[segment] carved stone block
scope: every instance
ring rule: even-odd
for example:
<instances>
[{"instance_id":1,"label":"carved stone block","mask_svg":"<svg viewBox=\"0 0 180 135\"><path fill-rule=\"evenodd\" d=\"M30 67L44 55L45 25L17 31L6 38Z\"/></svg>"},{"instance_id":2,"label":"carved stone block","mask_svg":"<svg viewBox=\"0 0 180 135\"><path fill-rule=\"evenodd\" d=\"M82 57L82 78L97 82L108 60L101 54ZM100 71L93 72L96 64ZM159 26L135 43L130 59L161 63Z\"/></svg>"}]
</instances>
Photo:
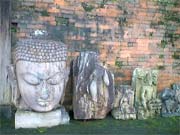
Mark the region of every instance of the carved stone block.
<instances>
[{"instance_id":1,"label":"carved stone block","mask_svg":"<svg viewBox=\"0 0 180 135\"><path fill-rule=\"evenodd\" d=\"M135 89L135 106L137 110L137 118L140 119L145 119L151 117L155 117L153 116L158 115L160 114L161 102L158 98L157 100L157 86L158 72L157 70L153 70L147 69L136 68L133 73L132 84L133 89Z\"/></svg>"},{"instance_id":2,"label":"carved stone block","mask_svg":"<svg viewBox=\"0 0 180 135\"><path fill-rule=\"evenodd\" d=\"M134 92L131 86L125 85L120 85L115 91L115 93L114 108L111 113L114 118L117 119L121 119L125 120L128 119L136 119L136 112L134 106Z\"/></svg>"},{"instance_id":3,"label":"carved stone block","mask_svg":"<svg viewBox=\"0 0 180 135\"><path fill-rule=\"evenodd\" d=\"M73 68L74 87L73 94L73 104L74 118L77 119L103 119L106 115L111 109L113 104L114 96L114 78L111 72L106 69L98 62L97 55L95 52L81 52L79 57L75 60L74 59Z\"/></svg>"},{"instance_id":4,"label":"carved stone block","mask_svg":"<svg viewBox=\"0 0 180 135\"><path fill-rule=\"evenodd\" d=\"M172 89L168 88L165 88L160 94L160 95L162 102L162 116L166 117L171 116L180 116L180 84L173 84L173 85Z\"/></svg>"}]
</instances>

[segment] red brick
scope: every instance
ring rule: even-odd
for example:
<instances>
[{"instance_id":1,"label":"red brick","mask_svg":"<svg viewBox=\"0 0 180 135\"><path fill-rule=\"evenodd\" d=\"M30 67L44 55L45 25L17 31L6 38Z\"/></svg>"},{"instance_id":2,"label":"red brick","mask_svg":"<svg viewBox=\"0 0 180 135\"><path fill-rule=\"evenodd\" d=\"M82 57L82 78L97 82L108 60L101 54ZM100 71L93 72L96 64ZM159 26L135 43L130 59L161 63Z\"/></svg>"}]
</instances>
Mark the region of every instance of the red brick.
<instances>
[{"instance_id":1,"label":"red brick","mask_svg":"<svg viewBox=\"0 0 180 135\"><path fill-rule=\"evenodd\" d=\"M71 48L71 45L74 41L82 43L82 46L85 48L84 40L89 40L91 44L95 43L100 53L99 57L101 62L105 62L108 68L116 73L117 72L123 72L126 77L119 77L115 78L116 83L120 84L124 81L131 81L132 76L132 72L136 67L153 68L157 68L158 65L162 65L165 66L165 70L160 70L160 73L158 86L158 90L168 87L173 83L180 82L180 79L178 75L178 69L173 69L172 66L176 60L172 58L173 53L176 49L180 48L179 43L180 41L176 41L173 48L170 44L165 48L158 47L158 44L160 44L164 33L164 27L162 26L155 27L150 25L152 22L157 23L162 15L160 12L151 12L150 10L158 11L158 7L156 2L145 0L140 0L138 4L127 3L123 5L120 0L118 4L122 4L129 14L125 15L123 10L117 8L116 1L112 4L108 3L104 5L104 8L100 8L93 1L87 0L83 0L71 1L67 2L66 0L54 0L52 4L47 2L52 0L31 0L34 2L31 3L27 0L25 1L20 1L20 3L24 3L24 6L17 9L13 14L18 14L16 18L21 18L23 19L14 19L13 21L18 23L17 27L17 32L16 34L17 38L23 38L30 37L30 34L33 29L46 29L47 25L45 24L53 25L56 29L56 22L55 17L65 17L69 19L69 25L75 27L77 31L73 33L73 30L69 29L69 34L64 36L65 41L69 44L68 47ZM27 7L34 6L35 4L35 9L32 8L31 10L36 10L40 11L47 10L50 16L40 16L36 19L32 13L32 21L29 17L28 21L24 19L23 15ZM96 7L90 12L85 11L81 4L83 2L91 4ZM79 52L68 52L68 65L72 59L79 55ZM87 37L81 36L78 31L86 29L90 29L90 32ZM121 69L115 65L115 60L117 59L123 62L123 65ZM126 22L120 26L119 22L119 17L123 16L126 17ZM180 34L180 30L178 27L175 34ZM164 54L164 58L159 58L160 54ZM171 10L180 11L179 7ZM154 33L152 37L149 36L150 33ZM133 45L129 44L131 41ZM109 30L109 33L105 32Z\"/></svg>"},{"instance_id":2,"label":"red brick","mask_svg":"<svg viewBox=\"0 0 180 135\"><path fill-rule=\"evenodd\" d=\"M50 8L48 10L49 13L60 13L60 9L58 9L54 7Z\"/></svg>"},{"instance_id":3,"label":"red brick","mask_svg":"<svg viewBox=\"0 0 180 135\"><path fill-rule=\"evenodd\" d=\"M29 24L28 26L27 24L27 28L34 29L40 29L44 28L44 25L37 24L31 25L33 24Z\"/></svg>"},{"instance_id":4,"label":"red brick","mask_svg":"<svg viewBox=\"0 0 180 135\"><path fill-rule=\"evenodd\" d=\"M26 33L24 33L20 32L22 33L18 33L15 35L19 38L25 38L26 37Z\"/></svg>"},{"instance_id":5,"label":"red brick","mask_svg":"<svg viewBox=\"0 0 180 135\"><path fill-rule=\"evenodd\" d=\"M54 4L56 4L60 6L68 6L68 3L64 0L54 0Z\"/></svg>"},{"instance_id":6,"label":"red brick","mask_svg":"<svg viewBox=\"0 0 180 135\"><path fill-rule=\"evenodd\" d=\"M49 21L47 22L55 21L55 17L53 16L40 16L39 19L41 21Z\"/></svg>"},{"instance_id":7,"label":"red brick","mask_svg":"<svg viewBox=\"0 0 180 135\"><path fill-rule=\"evenodd\" d=\"M47 9L48 7L48 3L36 2L35 6L38 8Z\"/></svg>"}]
</instances>

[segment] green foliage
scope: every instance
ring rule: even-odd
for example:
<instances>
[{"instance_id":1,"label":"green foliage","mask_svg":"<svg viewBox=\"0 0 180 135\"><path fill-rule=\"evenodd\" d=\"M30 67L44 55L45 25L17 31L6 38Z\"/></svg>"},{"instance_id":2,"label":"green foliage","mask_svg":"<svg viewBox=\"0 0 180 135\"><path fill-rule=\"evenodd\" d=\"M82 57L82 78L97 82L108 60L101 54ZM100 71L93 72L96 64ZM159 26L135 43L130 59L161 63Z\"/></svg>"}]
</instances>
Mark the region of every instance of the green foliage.
<instances>
[{"instance_id":1,"label":"green foliage","mask_svg":"<svg viewBox=\"0 0 180 135\"><path fill-rule=\"evenodd\" d=\"M47 128L39 128L37 129L39 133L43 133L47 132Z\"/></svg>"},{"instance_id":2,"label":"green foliage","mask_svg":"<svg viewBox=\"0 0 180 135\"><path fill-rule=\"evenodd\" d=\"M100 4L100 8L104 8L104 5L109 1L107 0L102 0Z\"/></svg>"},{"instance_id":3,"label":"green foliage","mask_svg":"<svg viewBox=\"0 0 180 135\"><path fill-rule=\"evenodd\" d=\"M174 52L174 54L172 56L173 59L180 59L180 52L179 54L176 52Z\"/></svg>"},{"instance_id":4,"label":"green foliage","mask_svg":"<svg viewBox=\"0 0 180 135\"><path fill-rule=\"evenodd\" d=\"M12 22L10 26L10 30L13 34L14 33L18 32L18 23L14 23Z\"/></svg>"},{"instance_id":5,"label":"green foliage","mask_svg":"<svg viewBox=\"0 0 180 135\"><path fill-rule=\"evenodd\" d=\"M177 7L178 5L178 1L180 0L155 0L153 1L157 2L159 6L168 7L166 6L173 7Z\"/></svg>"},{"instance_id":6,"label":"green foliage","mask_svg":"<svg viewBox=\"0 0 180 135\"><path fill-rule=\"evenodd\" d=\"M49 12L48 14L47 10L44 10L40 12L41 14L41 16L49 16Z\"/></svg>"},{"instance_id":7,"label":"green foliage","mask_svg":"<svg viewBox=\"0 0 180 135\"><path fill-rule=\"evenodd\" d=\"M117 21L118 21L119 25L119 26L123 27L121 26L126 26L127 24L127 19L128 11L124 3L126 2L124 1L123 0L122 4L118 4L117 7L120 11L121 9L123 13L123 15L120 15Z\"/></svg>"},{"instance_id":8,"label":"green foliage","mask_svg":"<svg viewBox=\"0 0 180 135\"><path fill-rule=\"evenodd\" d=\"M162 48L166 48L168 44L168 41L166 40L161 40L161 44L160 44Z\"/></svg>"},{"instance_id":9,"label":"green foliage","mask_svg":"<svg viewBox=\"0 0 180 135\"><path fill-rule=\"evenodd\" d=\"M16 33L17 31L17 27L15 26L11 26L11 32Z\"/></svg>"},{"instance_id":10,"label":"green foliage","mask_svg":"<svg viewBox=\"0 0 180 135\"><path fill-rule=\"evenodd\" d=\"M56 17L56 25L68 25L69 21L67 18L60 17Z\"/></svg>"},{"instance_id":11,"label":"green foliage","mask_svg":"<svg viewBox=\"0 0 180 135\"><path fill-rule=\"evenodd\" d=\"M85 11L87 12L91 12L95 7L92 5L88 4L84 2L81 3L81 4Z\"/></svg>"},{"instance_id":12,"label":"green foliage","mask_svg":"<svg viewBox=\"0 0 180 135\"><path fill-rule=\"evenodd\" d=\"M123 5L118 4L117 6L119 10L122 10L124 15L127 15L128 13L128 12L125 6Z\"/></svg>"},{"instance_id":13,"label":"green foliage","mask_svg":"<svg viewBox=\"0 0 180 135\"><path fill-rule=\"evenodd\" d=\"M123 62L116 59L115 64L115 66L119 67L117 68L122 68L123 64Z\"/></svg>"},{"instance_id":14,"label":"green foliage","mask_svg":"<svg viewBox=\"0 0 180 135\"><path fill-rule=\"evenodd\" d=\"M164 65L160 65L156 67L158 68L156 69L161 70L165 70L165 66Z\"/></svg>"},{"instance_id":15,"label":"green foliage","mask_svg":"<svg viewBox=\"0 0 180 135\"><path fill-rule=\"evenodd\" d=\"M117 2L119 0L109 0L112 2Z\"/></svg>"},{"instance_id":16,"label":"green foliage","mask_svg":"<svg viewBox=\"0 0 180 135\"><path fill-rule=\"evenodd\" d=\"M122 16L121 17L120 16L118 20L119 26L124 26L127 22L127 21L126 17Z\"/></svg>"},{"instance_id":17,"label":"green foliage","mask_svg":"<svg viewBox=\"0 0 180 135\"><path fill-rule=\"evenodd\" d=\"M160 59L164 58L164 54L160 54L159 57Z\"/></svg>"},{"instance_id":18,"label":"green foliage","mask_svg":"<svg viewBox=\"0 0 180 135\"><path fill-rule=\"evenodd\" d=\"M149 35L149 37L152 37L153 36L153 32L150 32Z\"/></svg>"},{"instance_id":19,"label":"green foliage","mask_svg":"<svg viewBox=\"0 0 180 135\"><path fill-rule=\"evenodd\" d=\"M29 6L29 8L34 9L35 9L35 5L31 5L33 6Z\"/></svg>"},{"instance_id":20,"label":"green foliage","mask_svg":"<svg viewBox=\"0 0 180 135\"><path fill-rule=\"evenodd\" d=\"M162 47L167 47L165 46L169 43L173 45L171 46L174 46L174 41L178 40L180 37L180 36L175 33L175 32L179 26L180 24L180 15L178 11L176 11L172 10L172 9L180 6L180 1L178 0L153 0L156 1L159 7L159 10L162 15L163 15L160 19L160 21L156 24L161 25L163 25L165 29L164 39L165 38L169 40L162 40L161 43Z\"/></svg>"},{"instance_id":21,"label":"green foliage","mask_svg":"<svg viewBox=\"0 0 180 135\"><path fill-rule=\"evenodd\" d=\"M117 2L119 0L102 0L100 4L102 7L103 8L106 3L109 2Z\"/></svg>"}]
</instances>

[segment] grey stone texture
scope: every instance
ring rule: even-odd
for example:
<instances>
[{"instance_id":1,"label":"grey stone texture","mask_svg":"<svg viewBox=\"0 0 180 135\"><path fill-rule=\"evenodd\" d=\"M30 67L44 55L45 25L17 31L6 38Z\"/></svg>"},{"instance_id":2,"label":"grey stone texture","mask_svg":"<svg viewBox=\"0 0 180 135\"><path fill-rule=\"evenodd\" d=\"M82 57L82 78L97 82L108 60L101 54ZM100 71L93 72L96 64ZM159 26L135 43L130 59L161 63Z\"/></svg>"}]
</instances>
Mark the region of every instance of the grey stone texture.
<instances>
[{"instance_id":1,"label":"grey stone texture","mask_svg":"<svg viewBox=\"0 0 180 135\"><path fill-rule=\"evenodd\" d=\"M69 122L69 118L68 114L63 107L59 108L62 104L64 99L65 88L68 78L69 73L69 69L66 64L67 52L67 48L63 43L50 40L28 39L23 39L18 42L13 52L14 65L10 65L8 68L9 75L12 92L12 103L16 106L17 110L15 114L15 128L28 128L49 127L61 124L65 124Z\"/></svg>"},{"instance_id":2,"label":"grey stone texture","mask_svg":"<svg viewBox=\"0 0 180 135\"><path fill-rule=\"evenodd\" d=\"M158 72L157 70L145 69L140 68L136 68L133 73L132 84L133 89L135 89L135 106L137 110L137 118L140 119L146 119L152 117L153 117L160 114L161 106L161 100L157 98L157 86Z\"/></svg>"},{"instance_id":3,"label":"grey stone texture","mask_svg":"<svg viewBox=\"0 0 180 135\"><path fill-rule=\"evenodd\" d=\"M131 119L136 119L136 111L134 105L134 92L131 86L127 85L120 85L119 87L115 89L115 94L114 107L111 113L114 118L117 119L124 119L122 120Z\"/></svg>"},{"instance_id":4,"label":"grey stone texture","mask_svg":"<svg viewBox=\"0 0 180 135\"><path fill-rule=\"evenodd\" d=\"M56 126L60 124L68 124L70 119L70 118L68 114L64 108L60 108L49 112L34 112L30 111L18 110L17 111L15 114L15 127L16 129L21 128L32 128L49 127Z\"/></svg>"},{"instance_id":5,"label":"grey stone texture","mask_svg":"<svg viewBox=\"0 0 180 135\"><path fill-rule=\"evenodd\" d=\"M180 84L173 84L172 89L168 88L165 88L160 94L160 95L162 102L162 116L166 117L171 116L180 116Z\"/></svg>"},{"instance_id":6,"label":"grey stone texture","mask_svg":"<svg viewBox=\"0 0 180 135\"><path fill-rule=\"evenodd\" d=\"M102 66L98 61L97 54L94 52L82 52L81 51L80 56L79 55L75 61L74 59L73 68L74 87L73 92L73 104L74 118L77 119L101 119L105 118L107 113L111 110L113 106L114 94L114 79L113 74Z\"/></svg>"}]
</instances>

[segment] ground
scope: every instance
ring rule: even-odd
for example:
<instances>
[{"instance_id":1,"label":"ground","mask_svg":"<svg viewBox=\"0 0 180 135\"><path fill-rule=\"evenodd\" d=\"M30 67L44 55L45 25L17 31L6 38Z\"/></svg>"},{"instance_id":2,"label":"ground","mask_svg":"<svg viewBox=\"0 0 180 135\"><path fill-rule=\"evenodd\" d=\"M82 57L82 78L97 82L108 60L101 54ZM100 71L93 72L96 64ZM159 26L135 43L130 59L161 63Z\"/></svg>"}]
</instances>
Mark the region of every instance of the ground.
<instances>
[{"instance_id":1,"label":"ground","mask_svg":"<svg viewBox=\"0 0 180 135\"><path fill-rule=\"evenodd\" d=\"M180 117L174 117L166 118L158 117L153 119L141 120L125 120L127 121L121 120L117 120L113 119L110 115L108 117L102 120L91 120L87 121L71 120L69 124L67 125L62 125L51 128L47 128L29 129L21 129L15 130L14 127L14 122L13 118L8 120L1 116L0 123L1 130L0 131L0 135L9 134L7 135L21 134L26 135L31 134L50 135L59 134L57 135L65 134L69 134L67 135L74 134L79 134L83 135L88 134L100 134L105 135L103 134L111 135L115 135L119 134L124 135L180 135Z\"/></svg>"}]
</instances>

